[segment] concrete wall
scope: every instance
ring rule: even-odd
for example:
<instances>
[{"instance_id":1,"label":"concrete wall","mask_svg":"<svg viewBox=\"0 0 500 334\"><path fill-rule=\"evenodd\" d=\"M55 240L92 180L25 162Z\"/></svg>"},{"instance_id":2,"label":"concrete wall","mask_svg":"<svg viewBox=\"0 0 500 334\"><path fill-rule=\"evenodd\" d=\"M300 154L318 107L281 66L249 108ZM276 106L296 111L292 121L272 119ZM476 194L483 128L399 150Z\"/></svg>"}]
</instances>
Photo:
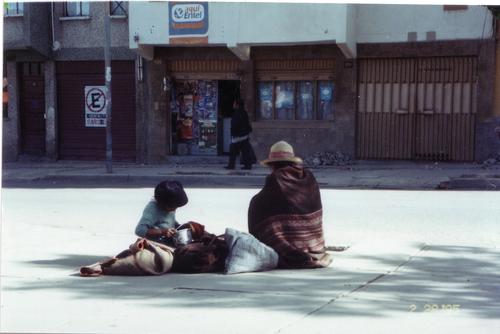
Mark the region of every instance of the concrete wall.
<instances>
[{"instance_id":1,"label":"concrete wall","mask_svg":"<svg viewBox=\"0 0 500 334\"><path fill-rule=\"evenodd\" d=\"M25 32L25 21L24 16L14 17L3 17L4 28L3 39L4 50L15 49L21 49L26 47Z\"/></svg>"},{"instance_id":2,"label":"concrete wall","mask_svg":"<svg viewBox=\"0 0 500 334\"><path fill-rule=\"evenodd\" d=\"M495 91L494 110L494 114L496 117L500 117L500 19L496 21L497 30L496 31L496 41L495 62Z\"/></svg>"},{"instance_id":3,"label":"concrete wall","mask_svg":"<svg viewBox=\"0 0 500 334\"><path fill-rule=\"evenodd\" d=\"M54 3L54 18L55 40L60 43L60 49L54 52L54 58L57 60L102 60L104 56L105 35L104 28L104 22L106 6L109 6L109 2L90 2L89 13L89 18L81 18L69 19L65 18L63 2ZM111 47L112 59L119 60L135 59L135 52L129 49L128 44L128 18L111 18Z\"/></svg>"},{"instance_id":4,"label":"concrete wall","mask_svg":"<svg viewBox=\"0 0 500 334\"><path fill-rule=\"evenodd\" d=\"M209 44L227 44L231 46L238 44L299 43L345 41L347 25L347 9L349 5L341 4L318 4L280 3L224 3L210 2L209 7ZM169 34L168 2L130 2L130 48L138 48L137 44L134 40L134 35L139 35L139 44L164 45L168 44Z\"/></svg>"},{"instance_id":5,"label":"concrete wall","mask_svg":"<svg viewBox=\"0 0 500 334\"><path fill-rule=\"evenodd\" d=\"M493 81L493 93L492 91L493 98L488 101L484 101L484 103L493 103L492 111L489 115L485 115L479 122L477 129L476 152L476 159L479 161L483 161L487 159L497 157L500 153L500 21L496 20L497 27L495 39L496 43L490 41L489 46L484 57L490 62L489 66L495 67L495 72L489 71L485 79L490 83ZM495 54L496 55L492 56L493 50ZM495 65L492 65L494 61Z\"/></svg>"},{"instance_id":6,"label":"concrete wall","mask_svg":"<svg viewBox=\"0 0 500 334\"><path fill-rule=\"evenodd\" d=\"M32 2L34 3L25 4L25 21L27 30L28 42L28 46L45 57L51 57L51 44L52 36L51 38L50 20L51 16L50 9L50 4L45 2Z\"/></svg>"},{"instance_id":7,"label":"concrete wall","mask_svg":"<svg viewBox=\"0 0 500 334\"><path fill-rule=\"evenodd\" d=\"M46 140L45 144L46 156L53 161L58 159L58 134L57 111L57 86L55 63L54 61L46 61L44 64L45 103L46 125Z\"/></svg>"},{"instance_id":8,"label":"concrete wall","mask_svg":"<svg viewBox=\"0 0 500 334\"><path fill-rule=\"evenodd\" d=\"M218 44L218 43L245 44L292 43L344 41L346 37L347 5L343 4L326 4L284 3L239 3L228 6L224 3L212 3L209 8L210 12L209 31L209 43Z\"/></svg>"},{"instance_id":9,"label":"concrete wall","mask_svg":"<svg viewBox=\"0 0 500 334\"><path fill-rule=\"evenodd\" d=\"M8 108L8 118L3 118L2 151L3 149L2 155L3 161L16 161L19 153L20 145L20 139L19 135L20 131L19 98L18 87L17 64L14 62L7 62L8 84L9 101Z\"/></svg>"},{"instance_id":10,"label":"concrete wall","mask_svg":"<svg viewBox=\"0 0 500 334\"><path fill-rule=\"evenodd\" d=\"M485 6L469 6L467 10L459 11L444 11L442 5L382 5L360 4L357 8L357 43L366 43L403 42L408 41L408 32L417 32L417 41L427 41L427 32L436 32L436 40L473 39L477 39L491 37L492 15Z\"/></svg>"},{"instance_id":11,"label":"concrete wall","mask_svg":"<svg viewBox=\"0 0 500 334\"><path fill-rule=\"evenodd\" d=\"M50 11L50 7L49 3L43 2L24 3L24 16L4 17L4 50L14 51L19 50L25 50L32 52L39 53L39 56L46 58L51 56Z\"/></svg>"},{"instance_id":12,"label":"concrete wall","mask_svg":"<svg viewBox=\"0 0 500 334\"><path fill-rule=\"evenodd\" d=\"M167 128L170 123L168 119L169 116L167 108L167 95L163 90L163 80L166 70L164 61L157 59L158 60L144 62L144 71L145 77L143 86L145 97L144 113L142 121L143 126L141 131L136 134L142 142L141 146L146 150L142 154L146 163L158 163L162 161L166 158L168 151L168 147L169 133Z\"/></svg>"},{"instance_id":13,"label":"concrete wall","mask_svg":"<svg viewBox=\"0 0 500 334\"><path fill-rule=\"evenodd\" d=\"M469 6L466 10L456 11L445 11L442 5L397 5L339 4L263 3L216 3L209 3L209 44L219 44L233 46L239 44L252 44L256 45L302 43L322 43L333 42L346 45L353 51L356 43L408 42L408 32L416 32L416 41L435 40L474 39L492 36L491 25L492 16L484 6ZM167 45L169 36L168 2L131 2L130 7L130 33L129 40L131 48L137 48L138 44L134 40L134 35L139 36L139 43L143 45Z\"/></svg>"}]
</instances>

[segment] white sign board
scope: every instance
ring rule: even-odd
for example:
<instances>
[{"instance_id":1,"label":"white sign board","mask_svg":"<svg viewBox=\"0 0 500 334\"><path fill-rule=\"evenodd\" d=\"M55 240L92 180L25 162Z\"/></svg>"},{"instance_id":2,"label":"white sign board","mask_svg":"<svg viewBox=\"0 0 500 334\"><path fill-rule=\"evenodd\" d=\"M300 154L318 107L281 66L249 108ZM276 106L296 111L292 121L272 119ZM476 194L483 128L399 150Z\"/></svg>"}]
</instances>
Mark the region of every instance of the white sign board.
<instances>
[{"instance_id":1,"label":"white sign board","mask_svg":"<svg viewBox=\"0 0 500 334\"><path fill-rule=\"evenodd\" d=\"M85 86L85 127L106 127L106 86Z\"/></svg>"}]
</instances>

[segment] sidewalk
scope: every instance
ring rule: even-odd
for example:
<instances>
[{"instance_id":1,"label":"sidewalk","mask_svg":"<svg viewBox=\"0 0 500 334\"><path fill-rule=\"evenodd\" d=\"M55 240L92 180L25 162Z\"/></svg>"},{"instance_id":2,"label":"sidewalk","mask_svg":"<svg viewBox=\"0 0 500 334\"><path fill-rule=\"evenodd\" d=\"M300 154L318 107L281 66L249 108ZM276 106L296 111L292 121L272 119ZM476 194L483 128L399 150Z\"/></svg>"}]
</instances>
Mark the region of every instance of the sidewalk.
<instances>
[{"instance_id":1,"label":"sidewalk","mask_svg":"<svg viewBox=\"0 0 500 334\"><path fill-rule=\"evenodd\" d=\"M247 171L238 169L230 171L224 169L224 156L209 163L203 162L203 158L179 160L155 165L145 165L130 163L113 163L113 174L106 173L105 162L60 161L56 162L26 162L4 163L2 186L7 187L82 187L88 186L97 187L126 187L149 186L167 178L174 178L191 187L261 187L269 170L256 164L253 170ZM356 161L352 165L340 166L322 166L311 168L321 187L340 189L391 189L430 190L439 188L457 190L500 190L500 164L486 165L471 163L446 163L391 161Z\"/></svg>"}]
</instances>

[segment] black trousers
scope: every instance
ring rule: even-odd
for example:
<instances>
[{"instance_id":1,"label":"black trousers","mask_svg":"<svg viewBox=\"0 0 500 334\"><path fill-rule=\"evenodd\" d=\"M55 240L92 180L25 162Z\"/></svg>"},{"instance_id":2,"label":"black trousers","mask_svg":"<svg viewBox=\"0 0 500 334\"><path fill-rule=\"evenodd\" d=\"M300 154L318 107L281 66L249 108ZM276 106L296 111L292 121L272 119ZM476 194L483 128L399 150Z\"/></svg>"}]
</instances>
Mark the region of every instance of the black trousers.
<instances>
[{"instance_id":1,"label":"black trousers","mask_svg":"<svg viewBox=\"0 0 500 334\"><path fill-rule=\"evenodd\" d=\"M256 163L256 157L252 147L248 139L235 143L230 144L229 160L228 167L233 168L235 167L236 159L241 152L242 155L241 163L246 167L251 167L252 164Z\"/></svg>"}]
</instances>

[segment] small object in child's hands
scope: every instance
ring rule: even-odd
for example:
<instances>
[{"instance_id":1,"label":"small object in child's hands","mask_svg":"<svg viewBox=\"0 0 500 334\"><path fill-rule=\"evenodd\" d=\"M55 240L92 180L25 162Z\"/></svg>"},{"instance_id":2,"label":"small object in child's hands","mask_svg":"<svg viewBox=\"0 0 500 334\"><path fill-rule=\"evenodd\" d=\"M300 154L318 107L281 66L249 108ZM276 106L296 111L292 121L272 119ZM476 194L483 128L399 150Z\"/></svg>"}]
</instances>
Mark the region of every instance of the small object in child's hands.
<instances>
[{"instance_id":1,"label":"small object in child's hands","mask_svg":"<svg viewBox=\"0 0 500 334\"><path fill-rule=\"evenodd\" d=\"M177 230L177 231L174 237L175 242L176 246L179 246L186 245L191 242L193 241L192 236L191 229L189 228L182 228L184 229Z\"/></svg>"}]
</instances>

